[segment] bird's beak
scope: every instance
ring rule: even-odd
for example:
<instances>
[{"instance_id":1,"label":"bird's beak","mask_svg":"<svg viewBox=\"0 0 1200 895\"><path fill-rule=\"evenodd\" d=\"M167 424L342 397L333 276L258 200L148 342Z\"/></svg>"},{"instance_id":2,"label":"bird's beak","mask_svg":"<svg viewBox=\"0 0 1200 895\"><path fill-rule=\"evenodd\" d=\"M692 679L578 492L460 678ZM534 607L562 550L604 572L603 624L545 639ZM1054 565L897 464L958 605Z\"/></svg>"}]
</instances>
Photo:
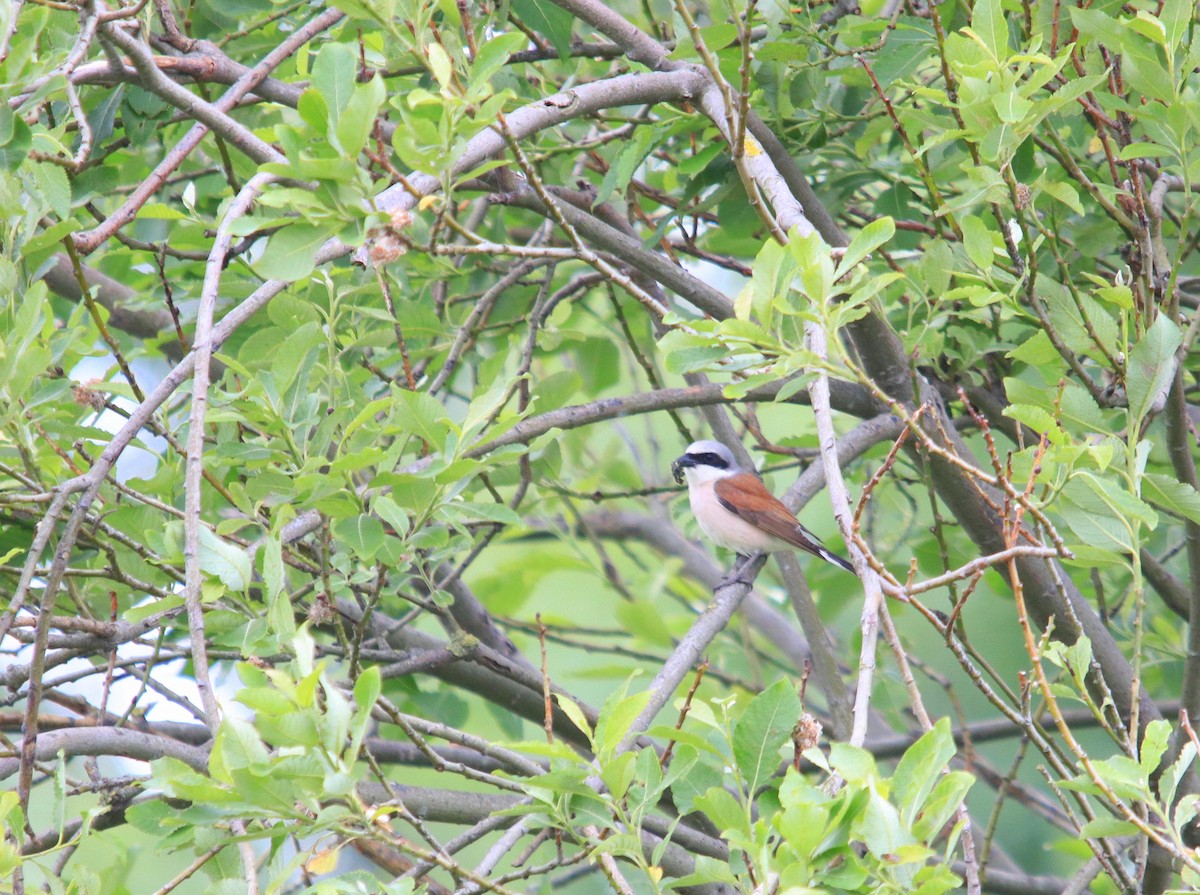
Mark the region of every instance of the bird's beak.
<instances>
[{"instance_id":1,"label":"bird's beak","mask_svg":"<svg viewBox=\"0 0 1200 895\"><path fill-rule=\"evenodd\" d=\"M689 455L685 454L676 459L671 466L672 475L677 484L682 484L684 481L684 468L695 466L695 462Z\"/></svg>"}]
</instances>

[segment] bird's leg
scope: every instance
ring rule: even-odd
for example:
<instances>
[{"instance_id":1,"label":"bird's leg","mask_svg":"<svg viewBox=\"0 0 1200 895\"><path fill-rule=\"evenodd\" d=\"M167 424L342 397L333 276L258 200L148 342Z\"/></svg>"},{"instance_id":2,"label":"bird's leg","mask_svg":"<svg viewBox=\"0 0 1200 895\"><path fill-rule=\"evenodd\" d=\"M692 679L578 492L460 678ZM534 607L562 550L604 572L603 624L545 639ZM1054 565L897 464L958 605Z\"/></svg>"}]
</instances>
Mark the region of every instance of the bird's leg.
<instances>
[{"instance_id":1,"label":"bird's leg","mask_svg":"<svg viewBox=\"0 0 1200 895\"><path fill-rule=\"evenodd\" d=\"M718 583L718 588L736 584L741 584L749 587L753 586L753 580L745 574L754 559L754 554L749 555L736 553L734 568Z\"/></svg>"}]
</instances>

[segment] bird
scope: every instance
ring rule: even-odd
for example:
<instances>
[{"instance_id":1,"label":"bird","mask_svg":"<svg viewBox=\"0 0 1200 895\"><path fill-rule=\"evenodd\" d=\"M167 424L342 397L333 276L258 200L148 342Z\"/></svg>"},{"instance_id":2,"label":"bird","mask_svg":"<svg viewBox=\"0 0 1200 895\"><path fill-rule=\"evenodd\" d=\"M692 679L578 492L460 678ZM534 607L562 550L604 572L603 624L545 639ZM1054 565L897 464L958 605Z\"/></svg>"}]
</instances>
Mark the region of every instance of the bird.
<instances>
[{"instance_id":1,"label":"bird","mask_svg":"<svg viewBox=\"0 0 1200 895\"><path fill-rule=\"evenodd\" d=\"M693 443L672 463L671 470L676 483L682 484L686 476L691 509L702 532L716 545L731 549L743 557L759 551L770 552L797 549L810 553L852 573L855 569L848 561L825 548L817 537L807 530L784 504L771 494L754 472L742 469L729 447L717 441L701 440Z\"/></svg>"}]
</instances>

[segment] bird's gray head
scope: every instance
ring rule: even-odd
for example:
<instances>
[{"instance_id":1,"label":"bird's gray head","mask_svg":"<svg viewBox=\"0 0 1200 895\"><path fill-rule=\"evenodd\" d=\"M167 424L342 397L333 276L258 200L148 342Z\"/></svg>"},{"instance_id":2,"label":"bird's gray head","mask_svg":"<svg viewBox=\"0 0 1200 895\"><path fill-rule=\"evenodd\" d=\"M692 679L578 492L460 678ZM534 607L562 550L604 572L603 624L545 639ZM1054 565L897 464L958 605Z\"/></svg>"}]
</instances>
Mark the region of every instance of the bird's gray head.
<instances>
[{"instance_id":1,"label":"bird's gray head","mask_svg":"<svg viewBox=\"0 0 1200 895\"><path fill-rule=\"evenodd\" d=\"M675 481L681 484L684 480L685 472L692 472L700 478L719 478L738 472L740 468L732 451L724 444L711 440L701 440L689 445L685 453L674 461L671 468Z\"/></svg>"}]
</instances>

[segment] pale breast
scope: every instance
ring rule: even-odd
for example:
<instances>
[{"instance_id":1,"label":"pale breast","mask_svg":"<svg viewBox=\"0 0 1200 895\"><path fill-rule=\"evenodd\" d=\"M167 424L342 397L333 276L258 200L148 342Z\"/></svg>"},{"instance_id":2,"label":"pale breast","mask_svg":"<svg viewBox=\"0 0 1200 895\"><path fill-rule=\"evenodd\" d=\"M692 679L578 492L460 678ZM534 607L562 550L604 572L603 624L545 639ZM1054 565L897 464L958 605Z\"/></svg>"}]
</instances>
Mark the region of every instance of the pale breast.
<instances>
[{"instance_id":1,"label":"pale breast","mask_svg":"<svg viewBox=\"0 0 1200 895\"><path fill-rule=\"evenodd\" d=\"M742 554L749 554L758 551L777 551L791 548L786 543L767 534L724 508L715 495L712 481L689 487L689 502L700 529L716 545L730 549Z\"/></svg>"}]
</instances>

